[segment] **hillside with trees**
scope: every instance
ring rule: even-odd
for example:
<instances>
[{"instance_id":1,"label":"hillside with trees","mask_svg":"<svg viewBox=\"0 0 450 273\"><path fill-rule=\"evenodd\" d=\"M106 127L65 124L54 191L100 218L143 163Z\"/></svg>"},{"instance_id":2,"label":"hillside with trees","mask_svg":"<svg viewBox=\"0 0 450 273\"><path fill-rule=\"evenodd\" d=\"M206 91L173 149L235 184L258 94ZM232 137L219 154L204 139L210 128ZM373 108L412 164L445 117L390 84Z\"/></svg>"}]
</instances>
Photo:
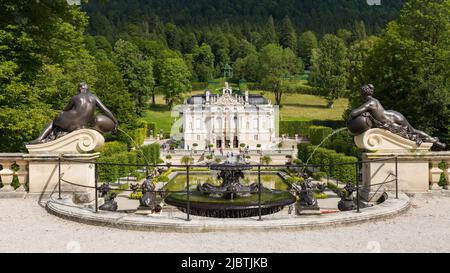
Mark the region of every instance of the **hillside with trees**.
<instances>
[{"instance_id":1,"label":"hillside with trees","mask_svg":"<svg viewBox=\"0 0 450 273\"><path fill-rule=\"evenodd\" d=\"M169 107L183 101L192 89L201 90L223 75L223 68L228 65L233 68L233 76L227 80L236 85L245 83L256 92L268 92L267 96L281 107L288 95L299 94L319 96L325 99L331 109L340 98L348 98L353 106L359 104L358 89L362 84L374 83L377 96L387 108L400 111L416 126L449 142L450 102L449 71L448 67L450 52L450 0L406 0L383 1L382 6L368 6L365 0L335 1L254 0L242 1L173 0L83 1L81 7L67 4L66 0L3 0L0 6L0 151L23 151L25 141L34 139L39 132L76 92L77 82L86 81L93 92L116 114L122 129L134 137L143 132L142 121L151 109L170 111ZM118 134L107 137L111 139L124 137ZM164 104L156 105L159 98L163 98Z\"/></svg>"}]
</instances>

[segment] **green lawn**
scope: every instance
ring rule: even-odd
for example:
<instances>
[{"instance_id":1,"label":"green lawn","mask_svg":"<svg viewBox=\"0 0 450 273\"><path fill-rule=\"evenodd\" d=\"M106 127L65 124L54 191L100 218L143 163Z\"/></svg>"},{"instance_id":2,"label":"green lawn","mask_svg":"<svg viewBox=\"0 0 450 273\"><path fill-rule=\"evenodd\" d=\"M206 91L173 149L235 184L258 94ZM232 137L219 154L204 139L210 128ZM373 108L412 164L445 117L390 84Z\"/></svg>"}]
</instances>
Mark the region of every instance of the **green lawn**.
<instances>
[{"instance_id":1,"label":"green lawn","mask_svg":"<svg viewBox=\"0 0 450 273\"><path fill-rule=\"evenodd\" d=\"M348 103L348 99L340 99L336 101L332 109L327 108L327 101L320 97L311 95L297 94L284 94L282 101L283 105L280 110L280 119L288 121L293 120L341 120L343 112L347 109ZM171 116L170 110L166 104L162 96L156 96L156 106L151 106L143 118L145 121L158 123L157 124L158 129L162 129L166 132L170 132L171 126L173 119ZM258 94L262 94L274 104L274 94L270 92L253 91L250 93ZM190 93L190 97L195 94L203 93L203 91L194 91Z\"/></svg>"},{"instance_id":2,"label":"green lawn","mask_svg":"<svg viewBox=\"0 0 450 273\"><path fill-rule=\"evenodd\" d=\"M313 120L341 120L344 112L348 106L348 99L340 99L336 101L332 109L327 108L327 101L320 97L311 95L297 94L284 94L282 98L282 106L280 110L280 119L288 121L293 120L302 120L306 119ZM262 94L273 103L275 102L274 94L270 92L264 92L252 91L252 93L258 94Z\"/></svg>"}]
</instances>

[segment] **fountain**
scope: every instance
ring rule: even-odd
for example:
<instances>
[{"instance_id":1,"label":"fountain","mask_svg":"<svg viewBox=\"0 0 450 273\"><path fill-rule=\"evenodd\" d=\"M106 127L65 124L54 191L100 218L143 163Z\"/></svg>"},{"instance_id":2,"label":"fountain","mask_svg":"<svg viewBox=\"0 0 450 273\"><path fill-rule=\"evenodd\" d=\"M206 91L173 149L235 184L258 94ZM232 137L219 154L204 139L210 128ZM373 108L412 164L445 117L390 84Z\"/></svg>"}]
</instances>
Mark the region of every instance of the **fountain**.
<instances>
[{"instance_id":1,"label":"fountain","mask_svg":"<svg viewBox=\"0 0 450 273\"><path fill-rule=\"evenodd\" d=\"M240 180L244 178L244 171L254 168L247 164L239 164L225 163L223 164L215 164L210 166L211 170L219 171L218 177L222 182L218 187L209 183L198 184L196 190L189 192L189 210L190 214L206 217L225 218L240 218L258 216L261 208L261 215L273 214L282 210L285 206L290 205L296 202L296 198L290 192L269 189L265 188L258 183L254 183L248 186L241 184ZM167 204L175 206L180 210L186 213L188 208L188 197L186 192L181 193L170 193L165 200Z\"/></svg>"}]
</instances>

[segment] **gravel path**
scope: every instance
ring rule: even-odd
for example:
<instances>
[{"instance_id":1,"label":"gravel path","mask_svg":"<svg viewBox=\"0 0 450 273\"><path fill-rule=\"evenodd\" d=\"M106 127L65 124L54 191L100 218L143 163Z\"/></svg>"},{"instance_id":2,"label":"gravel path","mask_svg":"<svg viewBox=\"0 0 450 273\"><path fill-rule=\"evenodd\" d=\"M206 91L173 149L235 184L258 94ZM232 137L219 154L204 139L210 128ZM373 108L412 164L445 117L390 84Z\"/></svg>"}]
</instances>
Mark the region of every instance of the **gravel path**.
<instances>
[{"instance_id":1,"label":"gravel path","mask_svg":"<svg viewBox=\"0 0 450 273\"><path fill-rule=\"evenodd\" d=\"M0 199L0 252L165 252L450 252L450 197L417 197L412 199L412 208L404 215L388 220L345 227L329 228L320 230L289 232L225 232L192 234L130 231L86 225L61 219L47 213L34 196L26 199Z\"/></svg>"}]
</instances>

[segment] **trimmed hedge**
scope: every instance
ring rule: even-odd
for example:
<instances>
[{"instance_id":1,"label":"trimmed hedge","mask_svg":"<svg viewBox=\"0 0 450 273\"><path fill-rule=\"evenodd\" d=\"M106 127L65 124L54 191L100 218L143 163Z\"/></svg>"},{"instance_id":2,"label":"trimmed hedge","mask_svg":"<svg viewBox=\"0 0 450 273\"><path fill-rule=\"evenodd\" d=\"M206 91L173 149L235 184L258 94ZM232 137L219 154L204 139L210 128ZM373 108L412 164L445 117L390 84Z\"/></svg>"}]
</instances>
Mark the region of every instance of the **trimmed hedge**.
<instances>
[{"instance_id":1,"label":"trimmed hedge","mask_svg":"<svg viewBox=\"0 0 450 273\"><path fill-rule=\"evenodd\" d=\"M318 148L308 163L314 165L325 165L321 167L320 166L320 170L328 175L345 183L354 182L356 181L356 168L355 164L341 165L334 165L332 164L347 163L355 163L359 160L355 157L349 156L339 153L335 151L324 148ZM313 152L315 148L315 146L308 144L302 143L298 145L298 158L302 160L302 162L306 163L308 159Z\"/></svg>"},{"instance_id":2,"label":"trimmed hedge","mask_svg":"<svg viewBox=\"0 0 450 273\"><path fill-rule=\"evenodd\" d=\"M160 154L160 148L159 144L154 144L142 146L140 150L127 151L127 144L115 141L104 144L106 145L100 150L102 154L98 160L98 162L103 163L123 164L144 165L147 163L144 157L149 160L149 164L157 164L161 163ZM140 178L144 177L144 173L138 173L137 170L141 168L137 166L120 166L106 165L98 164L99 178L101 182L114 182L121 177L125 177L129 175Z\"/></svg>"},{"instance_id":3,"label":"trimmed hedge","mask_svg":"<svg viewBox=\"0 0 450 273\"><path fill-rule=\"evenodd\" d=\"M292 137L296 135L296 134L308 137L309 135L309 127L313 125L312 121L308 120L300 120L298 121L282 121L279 123L279 127L280 135L285 134Z\"/></svg>"},{"instance_id":4,"label":"trimmed hedge","mask_svg":"<svg viewBox=\"0 0 450 273\"><path fill-rule=\"evenodd\" d=\"M127 144L122 142L116 141L112 141L110 142L106 142L99 150L102 156L108 156L119 153L124 152L128 150L128 148Z\"/></svg>"},{"instance_id":5,"label":"trimmed hedge","mask_svg":"<svg viewBox=\"0 0 450 273\"><path fill-rule=\"evenodd\" d=\"M147 125L147 136L156 136L157 132L157 124L154 122L148 122Z\"/></svg>"},{"instance_id":6,"label":"trimmed hedge","mask_svg":"<svg viewBox=\"0 0 450 273\"><path fill-rule=\"evenodd\" d=\"M149 162L151 164L155 165L159 163L160 161L160 145L156 143L155 144L147 145L141 147L142 152L144 153L145 157Z\"/></svg>"},{"instance_id":7,"label":"trimmed hedge","mask_svg":"<svg viewBox=\"0 0 450 273\"><path fill-rule=\"evenodd\" d=\"M331 140L326 142L324 147L330 149L334 150L339 153L343 153L349 156L360 157L360 155L361 151L357 148L354 142L354 137L347 131L343 131L336 134L329 139Z\"/></svg>"},{"instance_id":8,"label":"trimmed hedge","mask_svg":"<svg viewBox=\"0 0 450 273\"><path fill-rule=\"evenodd\" d=\"M100 182L114 182L121 177L125 177L130 174L139 177L143 175L136 173L137 167L135 166L118 166L98 164L98 169ZM101 163L126 164L146 164L142 157L138 151L124 151L126 152L115 153L108 156L101 156L97 161Z\"/></svg>"},{"instance_id":9,"label":"trimmed hedge","mask_svg":"<svg viewBox=\"0 0 450 273\"><path fill-rule=\"evenodd\" d=\"M333 133L333 129L329 127L319 126L313 126L309 127L309 138L311 142L311 144L315 145L319 145L327 136Z\"/></svg>"}]
</instances>

